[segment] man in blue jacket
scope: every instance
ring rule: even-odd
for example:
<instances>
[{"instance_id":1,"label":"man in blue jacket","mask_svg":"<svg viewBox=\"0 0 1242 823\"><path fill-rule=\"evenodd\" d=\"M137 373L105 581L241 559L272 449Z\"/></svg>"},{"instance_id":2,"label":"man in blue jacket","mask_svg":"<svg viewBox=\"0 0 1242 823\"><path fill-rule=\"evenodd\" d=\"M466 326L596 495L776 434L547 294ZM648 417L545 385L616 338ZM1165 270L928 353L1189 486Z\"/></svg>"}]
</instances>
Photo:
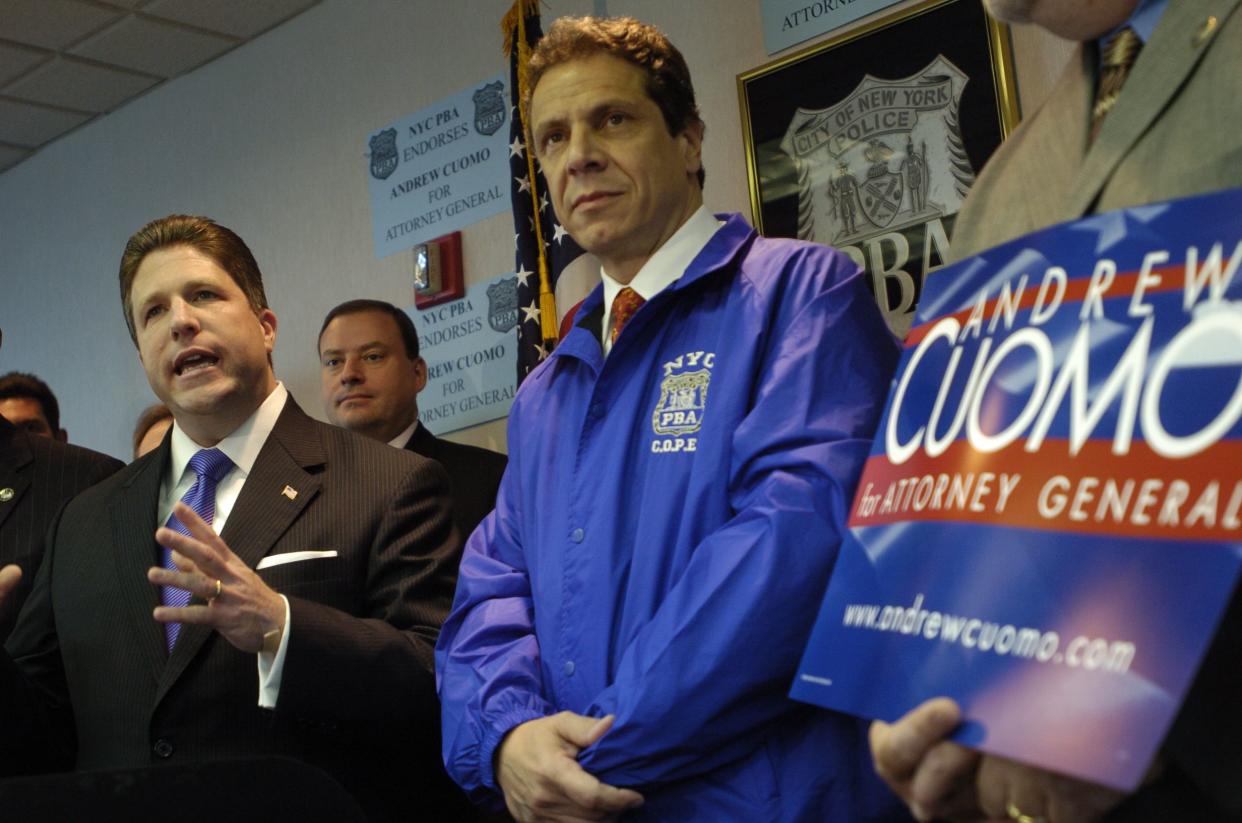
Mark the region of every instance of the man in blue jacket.
<instances>
[{"instance_id":1,"label":"man in blue jacket","mask_svg":"<svg viewBox=\"0 0 1242 823\"><path fill-rule=\"evenodd\" d=\"M862 821L894 813L895 803L871 772L861 721L793 703L785 697L836 555L844 519L898 353L857 268L844 254L807 243L759 238L739 215L718 218L702 207L702 129L685 60L658 30L633 20L559 19L532 55L529 107L534 145L560 226L602 262L603 283L584 302L565 341L523 382L509 417L510 468L501 485L496 508L468 541L454 605L436 651L449 773L478 800L498 792L520 821L636 819L690 821Z\"/></svg>"}]
</instances>

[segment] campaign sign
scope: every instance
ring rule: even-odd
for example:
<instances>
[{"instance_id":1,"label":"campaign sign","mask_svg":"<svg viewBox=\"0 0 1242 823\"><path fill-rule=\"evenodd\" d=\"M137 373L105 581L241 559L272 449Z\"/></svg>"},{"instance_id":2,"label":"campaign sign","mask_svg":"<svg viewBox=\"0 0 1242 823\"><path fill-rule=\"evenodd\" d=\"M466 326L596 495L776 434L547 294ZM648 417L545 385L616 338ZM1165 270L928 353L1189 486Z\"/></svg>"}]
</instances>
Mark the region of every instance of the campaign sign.
<instances>
[{"instance_id":1,"label":"campaign sign","mask_svg":"<svg viewBox=\"0 0 1242 823\"><path fill-rule=\"evenodd\" d=\"M898 0L762 0L761 11L765 48L771 54L895 4Z\"/></svg>"},{"instance_id":2,"label":"campaign sign","mask_svg":"<svg viewBox=\"0 0 1242 823\"><path fill-rule=\"evenodd\" d=\"M927 699L946 694L962 705L966 721L954 738L967 745L1125 790L1137 786L1179 707L1231 595L1242 555L1242 276L1242 189L1109 213L1043 230L942 269L929 279L855 498L837 565L791 693L795 698L866 717L893 720Z\"/></svg>"},{"instance_id":3,"label":"campaign sign","mask_svg":"<svg viewBox=\"0 0 1242 823\"><path fill-rule=\"evenodd\" d=\"M419 331L420 353L428 366L428 383L419 395L419 419L434 434L438 435L505 417L509 412L516 389L516 339L514 333L518 320L517 277L511 273L470 287L464 298L422 310L407 310Z\"/></svg>"},{"instance_id":4,"label":"campaign sign","mask_svg":"<svg viewBox=\"0 0 1242 823\"><path fill-rule=\"evenodd\" d=\"M510 107L506 75L501 75L461 92L372 134L368 140L368 182L372 211L375 252L377 259L459 229L509 209L508 122Z\"/></svg>"}]
</instances>

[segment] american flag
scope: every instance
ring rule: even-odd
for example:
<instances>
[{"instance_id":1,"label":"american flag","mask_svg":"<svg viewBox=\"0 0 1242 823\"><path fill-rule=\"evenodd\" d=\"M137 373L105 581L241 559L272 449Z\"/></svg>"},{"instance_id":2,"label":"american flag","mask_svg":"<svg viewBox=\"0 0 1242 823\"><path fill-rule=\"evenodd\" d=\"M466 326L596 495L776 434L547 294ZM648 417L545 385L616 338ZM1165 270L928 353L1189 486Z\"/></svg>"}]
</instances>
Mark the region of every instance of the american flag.
<instances>
[{"instance_id":1,"label":"american flag","mask_svg":"<svg viewBox=\"0 0 1242 823\"><path fill-rule=\"evenodd\" d=\"M529 150L529 127L524 121L521 104L522 91L525 87L524 71L532 48L542 36L538 0L516 0L501 25L505 33L505 48L510 60L512 114L509 152L512 205L514 222L519 305L517 379L518 384L555 348L562 322L599 281L599 264L592 256L585 253L556 220L545 180Z\"/></svg>"}]
</instances>

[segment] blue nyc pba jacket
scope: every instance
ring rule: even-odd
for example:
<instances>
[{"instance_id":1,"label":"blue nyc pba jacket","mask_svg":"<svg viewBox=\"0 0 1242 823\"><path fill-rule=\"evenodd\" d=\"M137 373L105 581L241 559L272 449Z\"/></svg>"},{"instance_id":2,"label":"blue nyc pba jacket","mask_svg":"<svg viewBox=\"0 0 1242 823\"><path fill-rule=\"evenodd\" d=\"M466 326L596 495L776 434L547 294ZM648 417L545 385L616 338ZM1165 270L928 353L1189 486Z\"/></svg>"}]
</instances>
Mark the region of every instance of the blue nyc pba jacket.
<instances>
[{"instance_id":1,"label":"blue nyc pba jacket","mask_svg":"<svg viewBox=\"0 0 1242 823\"><path fill-rule=\"evenodd\" d=\"M468 539L452 614L444 626L436 653L447 769L477 800L495 790L493 759L502 737L517 724L564 710L592 716L616 715L615 727L578 756L582 766L607 784L637 789L647 802L625 819L692 821L861 821L893 807L871 771L863 722L796 703L785 697L832 568L846 514L898 354L857 267L844 254L802 242L762 239L736 214L716 233L681 278L638 310L605 361L598 338L602 288L597 288L579 310L580 324L521 386L509 416L509 464L494 511Z\"/></svg>"}]
</instances>

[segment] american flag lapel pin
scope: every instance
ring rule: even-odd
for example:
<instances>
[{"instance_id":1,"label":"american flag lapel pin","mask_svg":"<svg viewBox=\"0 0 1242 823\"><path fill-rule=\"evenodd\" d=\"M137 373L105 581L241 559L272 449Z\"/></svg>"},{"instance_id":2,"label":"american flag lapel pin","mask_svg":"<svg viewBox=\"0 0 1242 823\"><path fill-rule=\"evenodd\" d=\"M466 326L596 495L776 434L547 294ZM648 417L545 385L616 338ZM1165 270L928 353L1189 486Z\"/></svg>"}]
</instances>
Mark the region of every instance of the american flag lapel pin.
<instances>
[{"instance_id":1,"label":"american flag lapel pin","mask_svg":"<svg viewBox=\"0 0 1242 823\"><path fill-rule=\"evenodd\" d=\"M291 501L295 500L299 492L290 485L285 485L281 493L284 496Z\"/></svg>"}]
</instances>

